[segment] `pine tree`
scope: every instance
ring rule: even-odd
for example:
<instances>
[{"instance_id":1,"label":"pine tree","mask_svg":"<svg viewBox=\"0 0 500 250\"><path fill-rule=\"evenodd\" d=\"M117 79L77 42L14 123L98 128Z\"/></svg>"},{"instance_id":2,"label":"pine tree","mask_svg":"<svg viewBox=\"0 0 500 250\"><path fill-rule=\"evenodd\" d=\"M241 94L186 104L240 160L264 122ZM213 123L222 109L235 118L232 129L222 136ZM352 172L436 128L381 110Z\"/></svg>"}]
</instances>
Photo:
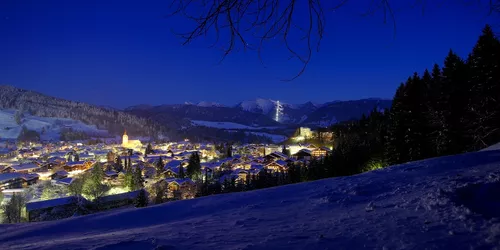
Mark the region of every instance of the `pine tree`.
<instances>
[{"instance_id":1,"label":"pine tree","mask_svg":"<svg viewBox=\"0 0 500 250\"><path fill-rule=\"evenodd\" d=\"M145 155L148 155L154 153L152 147L151 143L148 143L147 147L146 148Z\"/></svg>"},{"instance_id":2,"label":"pine tree","mask_svg":"<svg viewBox=\"0 0 500 250\"><path fill-rule=\"evenodd\" d=\"M227 146L227 156L226 154L227 158L231 158L232 156L232 145L228 143Z\"/></svg>"},{"instance_id":3,"label":"pine tree","mask_svg":"<svg viewBox=\"0 0 500 250\"><path fill-rule=\"evenodd\" d=\"M101 197L103 196L107 189L107 186L102 183L102 181L104 178L104 172L102 168L101 164L97 163L93 167L88 178L85 179L85 182L83 186L83 193L89 197L93 200L97 200Z\"/></svg>"},{"instance_id":4,"label":"pine tree","mask_svg":"<svg viewBox=\"0 0 500 250\"><path fill-rule=\"evenodd\" d=\"M465 115L468 107L470 89L468 81L468 71L464 62L460 57L450 50L448 55L445 59L444 66L442 70L441 97L441 117L445 126L442 130L447 143L444 146L442 154L455 154L463 152L468 147L466 125Z\"/></svg>"},{"instance_id":5,"label":"pine tree","mask_svg":"<svg viewBox=\"0 0 500 250\"><path fill-rule=\"evenodd\" d=\"M416 74L415 72L411 79L407 82L406 89L406 116L405 120L406 134L406 142L409 148L408 156L408 160L419 160L428 157L429 153L425 152L428 148L427 136L430 133L429 128L429 121L427 104L428 100L428 94L427 83ZM429 80L430 75L427 72L425 80Z\"/></svg>"},{"instance_id":6,"label":"pine tree","mask_svg":"<svg viewBox=\"0 0 500 250\"><path fill-rule=\"evenodd\" d=\"M136 207L146 207L148 204L148 198L145 190L143 189L141 189L134 203Z\"/></svg>"},{"instance_id":7,"label":"pine tree","mask_svg":"<svg viewBox=\"0 0 500 250\"><path fill-rule=\"evenodd\" d=\"M185 178L184 167L183 168L182 164L178 166L179 169L178 174L178 178L182 178L181 179Z\"/></svg>"},{"instance_id":8,"label":"pine tree","mask_svg":"<svg viewBox=\"0 0 500 250\"><path fill-rule=\"evenodd\" d=\"M138 167L136 167L133 172L132 190L137 190L143 188L144 188L144 180L143 178L141 169Z\"/></svg>"},{"instance_id":9,"label":"pine tree","mask_svg":"<svg viewBox=\"0 0 500 250\"><path fill-rule=\"evenodd\" d=\"M5 220L5 222L10 223L19 223L23 221L23 208L25 207L26 201L26 197L21 194L13 194L10 200L3 207L3 213Z\"/></svg>"},{"instance_id":10,"label":"pine tree","mask_svg":"<svg viewBox=\"0 0 500 250\"><path fill-rule=\"evenodd\" d=\"M290 152L286 147L286 145L283 145L282 148L282 153L287 156L289 157L290 156Z\"/></svg>"},{"instance_id":11,"label":"pine tree","mask_svg":"<svg viewBox=\"0 0 500 250\"><path fill-rule=\"evenodd\" d=\"M158 179L162 177L162 172L163 174L165 165L161 156L160 156L157 162L156 163L156 168L155 166L156 174L156 178Z\"/></svg>"},{"instance_id":12,"label":"pine tree","mask_svg":"<svg viewBox=\"0 0 500 250\"><path fill-rule=\"evenodd\" d=\"M403 162L408 161L409 157L408 154L409 150L406 138L407 126L404 122L406 118L407 114L407 110L405 102L406 94L406 84L401 84L397 90L395 95L393 101L391 109L389 113L389 124L387 146L386 157L390 164L395 164Z\"/></svg>"},{"instance_id":13,"label":"pine tree","mask_svg":"<svg viewBox=\"0 0 500 250\"><path fill-rule=\"evenodd\" d=\"M125 186L128 190L132 191L135 190L134 185L134 176L133 172L129 170L124 173L124 181L123 186Z\"/></svg>"},{"instance_id":14,"label":"pine tree","mask_svg":"<svg viewBox=\"0 0 500 250\"><path fill-rule=\"evenodd\" d=\"M192 179L198 179L201 173L201 168L200 159L198 153L194 152L195 153L192 153L189 159L189 160L186 172L187 176Z\"/></svg>"},{"instance_id":15,"label":"pine tree","mask_svg":"<svg viewBox=\"0 0 500 250\"><path fill-rule=\"evenodd\" d=\"M500 141L500 130L497 125L500 124L500 42L494 35L493 31L488 24L484 29L467 61L470 71L471 101L469 107L470 110L472 127L470 128L474 143L472 149L480 149Z\"/></svg>"},{"instance_id":16,"label":"pine tree","mask_svg":"<svg viewBox=\"0 0 500 250\"><path fill-rule=\"evenodd\" d=\"M447 139L446 129L447 127L445 122L443 119L444 113L447 106L445 102L443 102L443 96L445 96L445 93L443 93L443 77L442 72L439 66L436 63L433 67L431 75L431 81L429 87L429 99L428 103L429 111L429 119L432 132L431 132L430 136L432 147L432 151L434 152L434 156L441 155L445 153L448 144Z\"/></svg>"}]
</instances>

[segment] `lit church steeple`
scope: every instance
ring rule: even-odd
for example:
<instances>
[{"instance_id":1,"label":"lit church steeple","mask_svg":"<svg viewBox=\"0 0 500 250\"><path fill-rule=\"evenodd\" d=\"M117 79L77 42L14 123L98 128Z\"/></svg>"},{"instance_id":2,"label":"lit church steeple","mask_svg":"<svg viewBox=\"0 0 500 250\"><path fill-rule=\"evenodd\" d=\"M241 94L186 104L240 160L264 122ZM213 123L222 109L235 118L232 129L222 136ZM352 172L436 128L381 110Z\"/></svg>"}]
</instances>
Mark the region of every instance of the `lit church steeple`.
<instances>
[{"instance_id":1,"label":"lit church steeple","mask_svg":"<svg viewBox=\"0 0 500 250\"><path fill-rule=\"evenodd\" d=\"M122 139L122 145L128 145L128 136L126 131L125 129Z\"/></svg>"}]
</instances>

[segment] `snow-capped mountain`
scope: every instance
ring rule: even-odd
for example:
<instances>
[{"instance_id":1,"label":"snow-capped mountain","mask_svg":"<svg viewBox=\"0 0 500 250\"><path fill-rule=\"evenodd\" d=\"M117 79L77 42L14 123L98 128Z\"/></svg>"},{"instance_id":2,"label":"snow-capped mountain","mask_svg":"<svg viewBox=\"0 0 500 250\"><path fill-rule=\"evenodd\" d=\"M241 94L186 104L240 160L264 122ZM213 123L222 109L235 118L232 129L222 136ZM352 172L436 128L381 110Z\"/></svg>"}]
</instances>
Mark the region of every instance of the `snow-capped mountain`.
<instances>
[{"instance_id":1,"label":"snow-capped mountain","mask_svg":"<svg viewBox=\"0 0 500 250\"><path fill-rule=\"evenodd\" d=\"M258 98L255 100L250 100L244 101L236 105L236 107L241 109L245 111L267 115L276 110L277 102L276 100ZM281 103L280 101L280 105L285 106L289 104Z\"/></svg>"},{"instance_id":2,"label":"snow-capped mountain","mask_svg":"<svg viewBox=\"0 0 500 250\"><path fill-rule=\"evenodd\" d=\"M368 249L497 249L500 244L500 210L498 206L498 193L500 189L500 151L493 150L431 159L394 166L353 176L334 178L245 192L214 195L141 208L132 207L56 221L18 224L7 224L0 226L0 249L209 249Z\"/></svg>"},{"instance_id":3,"label":"snow-capped mountain","mask_svg":"<svg viewBox=\"0 0 500 250\"><path fill-rule=\"evenodd\" d=\"M213 102L186 103L177 105L164 105L158 106L138 105L126 109L126 111L162 122L179 121L183 119L200 121L221 122L229 122L252 126L275 126L276 117L278 101L270 99L256 98L258 99L243 101L232 107L229 107ZM374 108L380 111L390 107L392 101L382 99L372 98L367 99L348 101L334 101L323 104L314 103L310 101L302 104L294 104L279 102L280 107L278 117L278 123L289 125L300 125L325 127L336 123L354 119L359 119L363 114L368 115ZM153 117L162 117L157 119Z\"/></svg>"},{"instance_id":4,"label":"snow-capped mountain","mask_svg":"<svg viewBox=\"0 0 500 250\"><path fill-rule=\"evenodd\" d=\"M322 104L310 102L299 104L279 103L281 107L278 122L286 124L304 124L310 126L318 126L325 127L340 122L346 121L352 119L359 119L363 114L368 115L374 108L380 111L390 107L392 101L376 98L365 99L349 101L334 101ZM255 100L244 101L236 105L236 108L246 111L265 115L276 121L277 104L277 100L263 99L259 98Z\"/></svg>"},{"instance_id":5,"label":"snow-capped mountain","mask_svg":"<svg viewBox=\"0 0 500 250\"><path fill-rule=\"evenodd\" d=\"M279 123L292 124L296 124L300 123L301 118L321 106L321 104L316 104L309 102L302 104L294 104L286 103L279 101L280 109L278 119ZM278 100L275 100L258 98L255 100L250 100L244 101L236 105L235 107L242 110L254 113L257 113L265 115L275 120L276 120L276 116L278 103Z\"/></svg>"}]
</instances>

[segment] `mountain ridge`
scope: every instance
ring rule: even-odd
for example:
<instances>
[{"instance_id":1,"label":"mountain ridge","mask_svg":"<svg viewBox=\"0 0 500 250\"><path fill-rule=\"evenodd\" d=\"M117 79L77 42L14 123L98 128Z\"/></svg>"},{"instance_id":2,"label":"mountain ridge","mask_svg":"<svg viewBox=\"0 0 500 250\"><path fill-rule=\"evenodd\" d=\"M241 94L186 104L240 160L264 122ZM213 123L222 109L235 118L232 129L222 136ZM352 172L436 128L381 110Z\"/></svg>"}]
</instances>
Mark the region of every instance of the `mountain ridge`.
<instances>
[{"instance_id":1,"label":"mountain ridge","mask_svg":"<svg viewBox=\"0 0 500 250\"><path fill-rule=\"evenodd\" d=\"M121 134L126 128L129 133L137 136L141 135L154 137L158 136L163 137L168 129L156 122L145 119L116 109L58 98L35 91L23 89L8 85L0 85L0 109L13 109L17 110L41 117L48 117L67 118L77 120L90 125L94 125L99 129L105 129L112 134L117 135Z\"/></svg>"},{"instance_id":2,"label":"mountain ridge","mask_svg":"<svg viewBox=\"0 0 500 250\"><path fill-rule=\"evenodd\" d=\"M177 112L181 109L185 110L191 109L190 114L186 113L183 117L178 113L174 115L178 119L202 120L216 122L232 122L252 126L270 126L274 125L270 120L276 121L277 100L257 98L254 100L248 100L240 102L233 106L227 106L212 102L189 103L179 104L166 104L153 106L143 104L127 107L125 111L137 114L153 112L157 114L161 111L169 113ZM353 119L359 119L363 114L367 115L374 109L381 110L389 108L393 100L380 98L366 98L362 99L343 101L336 100L319 104L309 101L302 104L292 104L280 102L280 110L277 123L284 125L299 125L322 126L329 126L337 122L341 122ZM259 118L260 123L243 118L245 115L251 117L256 118L255 114L267 117L269 119ZM201 114L205 112L212 114L210 117ZM241 113L237 116L228 114Z\"/></svg>"}]
</instances>

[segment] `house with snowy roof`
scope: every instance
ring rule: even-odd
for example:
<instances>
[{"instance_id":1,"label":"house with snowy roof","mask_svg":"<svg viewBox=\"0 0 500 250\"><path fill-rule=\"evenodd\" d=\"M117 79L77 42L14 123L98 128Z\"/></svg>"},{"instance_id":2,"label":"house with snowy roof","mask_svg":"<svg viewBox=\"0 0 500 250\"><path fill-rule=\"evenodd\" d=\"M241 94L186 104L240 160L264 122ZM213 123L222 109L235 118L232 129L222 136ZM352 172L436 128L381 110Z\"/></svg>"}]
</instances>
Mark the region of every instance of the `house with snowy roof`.
<instances>
[{"instance_id":1,"label":"house with snowy roof","mask_svg":"<svg viewBox=\"0 0 500 250\"><path fill-rule=\"evenodd\" d=\"M164 169L163 175L168 178L175 178L179 176L179 171L181 167L184 168L187 164L187 162L185 161L177 160L173 160L165 164ZM185 174L185 169L183 169L184 171Z\"/></svg>"},{"instance_id":2,"label":"house with snowy roof","mask_svg":"<svg viewBox=\"0 0 500 250\"><path fill-rule=\"evenodd\" d=\"M139 194L141 190L136 190L134 191L110 195L99 198L99 210L106 210L121 207L132 205Z\"/></svg>"},{"instance_id":3,"label":"house with snowy roof","mask_svg":"<svg viewBox=\"0 0 500 250\"><path fill-rule=\"evenodd\" d=\"M0 176L0 189L2 190L6 189L25 188L36 183L39 179L39 176L36 174L28 174L13 172L9 173L1 173Z\"/></svg>"},{"instance_id":4,"label":"house with snowy roof","mask_svg":"<svg viewBox=\"0 0 500 250\"><path fill-rule=\"evenodd\" d=\"M65 186L69 186L74 180L74 178L70 177L66 177L66 178L51 180L51 184L52 183L56 185Z\"/></svg>"},{"instance_id":5,"label":"house with snowy roof","mask_svg":"<svg viewBox=\"0 0 500 250\"><path fill-rule=\"evenodd\" d=\"M7 167L1 172L7 173L11 172L22 173L30 173L34 172L41 167L37 164L33 163L25 163L27 164L12 165L8 167Z\"/></svg>"},{"instance_id":6,"label":"house with snowy roof","mask_svg":"<svg viewBox=\"0 0 500 250\"><path fill-rule=\"evenodd\" d=\"M195 197L197 189L195 183L189 178L166 178L159 181L154 185L164 185L166 188L166 197L169 199L190 199Z\"/></svg>"},{"instance_id":7,"label":"house with snowy roof","mask_svg":"<svg viewBox=\"0 0 500 250\"><path fill-rule=\"evenodd\" d=\"M65 178L69 176L69 173L67 171L63 170L58 170L60 171L57 171L50 176L50 177L52 180L56 180Z\"/></svg>"},{"instance_id":8,"label":"house with snowy roof","mask_svg":"<svg viewBox=\"0 0 500 250\"><path fill-rule=\"evenodd\" d=\"M286 172L287 170L287 162L283 160L278 160L276 161L270 162L264 165L265 169L269 170L271 172Z\"/></svg>"},{"instance_id":9,"label":"house with snowy roof","mask_svg":"<svg viewBox=\"0 0 500 250\"><path fill-rule=\"evenodd\" d=\"M317 158L321 158L325 157L331 153L331 149L323 146L323 147L316 148L311 151L312 153L312 157Z\"/></svg>"},{"instance_id":10,"label":"house with snowy roof","mask_svg":"<svg viewBox=\"0 0 500 250\"><path fill-rule=\"evenodd\" d=\"M74 171L79 171L77 170L83 171L91 168L94 163L91 161L76 161L74 162L66 162L63 167L64 169L65 170L69 172Z\"/></svg>"},{"instance_id":11,"label":"house with snowy roof","mask_svg":"<svg viewBox=\"0 0 500 250\"><path fill-rule=\"evenodd\" d=\"M305 161L311 160L311 159L313 156L312 151L308 149L301 149L296 153L292 155L292 156L298 160L307 160Z\"/></svg>"},{"instance_id":12,"label":"house with snowy roof","mask_svg":"<svg viewBox=\"0 0 500 250\"><path fill-rule=\"evenodd\" d=\"M280 152L274 152L269 154L265 156L264 157L264 162L268 162L267 163L279 160L284 160L288 159L288 156Z\"/></svg>"},{"instance_id":13,"label":"house with snowy roof","mask_svg":"<svg viewBox=\"0 0 500 250\"><path fill-rule=\"evenodd\" d=\"M69 196L71 197L66 197L42 201L30 202L26 204L26 211L29 222L44 221L54 220L66 218L73 216L77 210L79 204L85 204L89 202L85 198L81 197Z\"/></svg>"}]
</instances>

